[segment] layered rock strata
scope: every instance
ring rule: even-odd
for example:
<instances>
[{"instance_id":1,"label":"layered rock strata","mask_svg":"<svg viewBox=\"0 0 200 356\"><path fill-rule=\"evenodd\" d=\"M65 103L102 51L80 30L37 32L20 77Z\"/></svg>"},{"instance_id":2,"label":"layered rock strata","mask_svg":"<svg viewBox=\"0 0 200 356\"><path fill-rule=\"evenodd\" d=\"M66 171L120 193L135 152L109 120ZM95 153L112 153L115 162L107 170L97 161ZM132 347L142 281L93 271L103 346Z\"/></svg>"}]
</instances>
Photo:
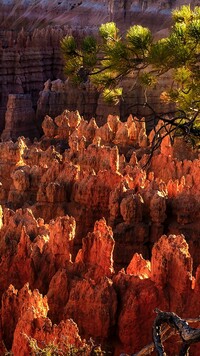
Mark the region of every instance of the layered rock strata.
<instances>
[{"instance_id":1,"label":"layered rock strata","mask_svg":"<svg viewBox=\"0 0 200 356\"><path fill-rule=\"evenodd\" d=\"M30 94L33 108L36 110L36 106L39 92L43 87L43 83L49 78L54 79L57 77L63 78L63 66L59 48L59 40L68 32L67 28L61 30L48 27L41 29L36 29L31 33L24 30L18 31L20 32L10 31L6 32L2 31L1 36L3 39L2 47L0 51L0 79L0 91L1 95L0 100L0 131L2 132L5 126L5 118L8 96L10 94ZM26 112L26 105L23 106L24 112ZM31 120L31 117L27 116L27 120ZM14 126L18 126L16 122Z\"/></svg>"},{"instance_id":2,"label":"layered rock strata","mask_svg":"<svg viewBox=\"0 0 200 356\"><path fill-rule=\"evenodd\" d=\"M170 25L171 9L181 5L184 1L161 1L157 3L145 1L125 0L116 1L110 0L106 2L102 0L96 1L92 0L60 1L17 1L3 1L0 6L0 134L5 128L9 135L12 136L11 129L8 133L9 122L5 124L5 116L8 98L8 94L31 94L32 105L37 114L38 121L35 125L40 127L42 116L48 114L53 116L60 114L66 106L72 110L79 109L82 115L88 118L95 115L101 123L105 113L111 112L122 116L126 118L131 111L138 114L141 106L136 111L132 109L136 103L143 104L144 100L143 91L138 87L131 91L133 84L130 80L123 81L125 100L121 102L120 107L113 112L110 107L106 107L99 94L88 85L78 90L71 85L63 83L58 90L43 91L39 97L39 93L43 88L44 83L49 79L53 82L59 78L64 80L62 57L60 51L60 40L67 34L74 34L78 39L88 34L97 34L99 25L109 21L115 21L123 32L131 25L136 23L149 27L158 37L164 37ZM149 93L150 102L159 111L164 109L159 104L160 91L157 89ZM198 5L198 0L190 2L191 6ZM168 78L163 78L162 85L164 84ZM27 117L27 121L31 120L31 116ZM12 122L16 129L17 123ZM146 115L146 110L141 113ZM54 106L55 100L58 105ZM24 134L23 130L19 134ZM39 102L37 107L38 97Z\"/></svg>"},{"instance_id":3,"label":"layered rock strata","mask_svg":"<svg viewBox=\"0 0 200 356\"><path fill-rule=\"evenodd\" d=\"M31 96L28 94L9 94L8 99L7 108L5 116L5 128L1 136L1 140L7 140L11 139L16 140L20 135L24 135L26 137L32 138L39 137L39 130L37 130L35 115L32 105Z\"/></svg>"},{"instance_id":4,"label":"layered rock strata","mask_svg":"<svg viewBox=\"0 0 200 356\"><path fill-rule=\"evenodd\" d=\"M124 120L128 117L130 113L142 116L148 115L152 115L152 111L143 105L145 101L144 92L140 85L138 84L133 85L134 80L130 78L123 79L121 83L124 92L123 99L116 105L106 103L101 94L89 81L78 87L69 80L64 80L58 79L51 81L50 79L45 82L43 91L42 89L39 94L36 111L36 117L38 126L40 126L45 114L54 117L61 114L66 107L70 110L78 110L83 117L88 120L92 117L94 117L99 125L103 125L105 123L105 119L109 114L118 115ZM149 90L148 97L148 101L151 107L153 107L156 112L168 112L170 109L173 110L173 106L166 103L161 103L159 98L161 92L165 90L166 86L169 82L169 76L164 76L159 86L153 90ZM152 125L149 125L148 130L152 129Z\"/></svg>"}]
</instances>

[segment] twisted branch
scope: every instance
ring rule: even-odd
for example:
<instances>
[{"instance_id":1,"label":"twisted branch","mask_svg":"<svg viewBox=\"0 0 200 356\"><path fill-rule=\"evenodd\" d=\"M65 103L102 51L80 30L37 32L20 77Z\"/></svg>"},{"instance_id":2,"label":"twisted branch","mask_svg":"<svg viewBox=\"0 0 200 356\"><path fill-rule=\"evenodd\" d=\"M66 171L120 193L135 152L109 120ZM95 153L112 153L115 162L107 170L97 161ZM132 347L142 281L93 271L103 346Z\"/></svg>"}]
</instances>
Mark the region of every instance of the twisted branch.
<instances>
[{"instance_id":1,"label":"twisted branch","mask_svg":"<svg viewBox=\"0 0 200 356\"><path fill-rule=\"evenodd\" d=\"M172 312L164 312L157 309L156 312L158 313L153 325L153 338L155 346L158 356L165 356L164 348L162 343L161 336L161 325L165 323L166 323L173 328L175 328L178 332L183 342L179 355L180 356L186 356L191 344L195 343L200 341L200 329L198 329L190 327L187 321L180 318L179 316Z\"/></svg>"},{"instance_id":2,"label":"twisted branch","mask_svg":"<svg viewBox=\"0 0 200 356\"><path fill-rule=\"evenodd\" d=\"M194 109L192 116L188 117L185 111L181 110L170 111L164 114L162 113L157 113L147 102L143 104L135 104L129 107L130 108L142 106L142 107L146 107L150 110L150 114L145 115L145 121L147 125L152 124L154 132L154 136L151 143L150 152L148 159L143 168L146 168L149 164L152 158L155 151L160 147L163 140L168 135L172 144L173 144L175 137L183 136L184 138L188 138L195 146L195 138L200 136L200 129L195 126L195 121L198 117L200 112L198 109ZM135 121L136 119L137 113L132 112L132 115L135 116ZM156 126L159 121L163 123L158 127ZM143 120L143 118L137 120L139 121Z\"/></svg>"},{"instance_id":3,"label":"twisted branch","mask_svg":"<svg viewBox=\"0 0 200 356\"><path fill-rule=\"evenodd\" d=\"M154 342L151 343L142 348L139 352L130 355L132 356L146 356L151 354L155 349L159 356L166 356L166 353L164 351L163 342L170 338L170 337L178 332L183 342L179 355L180 356L187 356L187 352L189 349L191 344L195 343L200 341L200 329L191 328L188 323L200 323L200 318L196 318L194 319L188 318L184 320L172 312L164 312L156 309L157 316L154 322L153 327L153 338ZM120 356L130 356L125 354L121 354Z\"/></svg>"}]
</instances>

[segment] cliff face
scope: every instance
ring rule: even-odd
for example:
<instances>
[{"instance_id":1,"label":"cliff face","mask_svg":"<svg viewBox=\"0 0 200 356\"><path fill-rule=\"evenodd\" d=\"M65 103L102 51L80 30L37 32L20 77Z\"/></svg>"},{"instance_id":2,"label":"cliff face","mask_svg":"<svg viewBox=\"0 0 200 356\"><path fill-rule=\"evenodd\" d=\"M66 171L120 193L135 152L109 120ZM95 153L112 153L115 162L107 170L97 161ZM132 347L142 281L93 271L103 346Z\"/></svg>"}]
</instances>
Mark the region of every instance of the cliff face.
<instances>
[{"instance_id":1,"label":"cliff face","mask_svg":"<svg viewBox=\"0 0 200 356\"><path fill-rule=\"evenodd\" d=\"M46 90L39 97L39 93L43 88L45 82L49 79L54 83L50 85L55 88L54 80L58 79L63 80L63 63L60 51L60 39L67 34L73 34L79 38L86 34L96 33L99 25L108 21L116 21L123 32L130 24L139 23L149 27L160 36L165 34L170 24L170 13L171 9L182 4L181 1L168 1L156 2L123 0L117 1L113 0L107 1L101 0L97 1L93 0L55 1L11 1L1 1L0 8L0 108L0 133L5 129L8 136L12 136L11 129L5 118L8 96L10 94L30 94L33 108L37 113L36 129L40 126L43 115L49 114L54 116L60 114L66 107L72 110L79 109L80 113L87 118L96 117L102 122L103 114L111 112L111 108L105 106L97 92L89 86L78 90L65 83L55 90L50 89L48 95ZM115 109L115 114L120 112L125 118L130 112L130 107L138 101L143 102L143 94L138 90L130 93L120 107ZM158 93L151 92L152 103L157 105ZM129 92L131 82L124 82L125 91ZM20 134L25 134L23 129ZM196 3L192 0L191 5ZM59 104L55 107L55 102ZM39 102L37 107L38 97ZM28 126L25 131L28 131Z\"/></svg>"},{"instance_id":2,"label":"cliff face","mask_svg":"<svg viewBox=\"0 0 200 356\"><path fill-rule=\"evenodd\" d=\"M31 96L28 94L9 94L8 98L7 107L5 118L6 125L4 130L1 136L2 140L8 140L11 138L15 140L22 134L25 136L30 138L39 137L39 132L37 128L35 117L35 113L32 106Z\"/></svg>"},{"instance_id":3,"label":"cliff face","mask_svg":"<svg viewBox=\"0 0 200 356\"><path fill-rule=\"evenodd\" d=\"M41 0L35 2L20 0L2 1L1 21L2 27L6 27L12 19L12 28L19 28L25 23L29 28L40 27L50 23L62 25L68 23L75 25L81 25L81 27L98 25L103 22L110 21L116 21L121 22L121 26L125 22L129 24L133 20L132 16L138 16L139 21L149 22L154 29L161 27L163 27L163 19L165 19L165 24L170 20L165 16L169 14L172 8L185 4L185 1L180 0L176 0L172 2L170 0L154 1L124 0L97 0L76 0L72 1L68 0L63 0L59 1ZM156 22L152 23L149 16L150 13L159 13L159 17ZM198 0L191 0L191 6L198 5Z\"/></svg>"},{"instance_id":4,"label":"cliff face","mask_svg":"<svg viewBox=\"0 0 200 356\"><path fill-rule=\"evenodd\" d=\"M45 134L40 141L35 140L33 144L21 137L14 143L10 141L0 143L0 161L1 173L0 200L2 207L0 211L0 267L3 272L0 276L0 295L2 302L0 317L0 348L12 350L15 355L27 355L30 351L30 341L34 338L41 348L55 340L57 346L66 352L66 340L79 347L85 347L81 339L88 341L91 337L117 356L122 352L135 353L152 340L151 331L155 307L176 312L182 317L194 317L199 314L199 251L198 247L199 219L199 165L198 152L187 147L182 158L181 142L176 142L172 148L166 139L152 159L147 171L142 168L150 149L144 122L130 116L126 122L122 122L118 116L109 115L106 124L98 126L94 119L85 121L77 111L71 112L66 110L54 119L46 115L42 125ZM166 350L169 355L175 355L177 342L166 342ZM199 355L195 346L192 351L194 356Z\"/></svg>"},{"instance_id":5,"label":"cliff face","mask_svg":"<svg viewBox=\"0 0 200 356\"><path fill-rule=\"evenodd\" d=\"M132 111L134 116L137 110L141 116L150 113L147 108L143 108L143 104L145 100L143 90L139 85L132 89L132 80L128 79L124 79L121 84L124 89L124 93L123 100L116 105L105 103L100 92L90 83L82 84L79 88L68 80L62 80L58 79L53 81L49 80L45 82L43 90L39 92L39 98L37 103L36 118L39 127L41 126L41 122L46 114L54 117L62 113L66 108L69 110L78 110L85 119L89 120L93 117L95 117L98 124L103 125L106 121L105 119L109 114L118 115L126 119ZM159 112L167 112L169 109L169 104L161 103L159 99L160 93L166 88L166 84L169 80L166 76L159 87L159 88L149 91L149 103L153 108ZM138 106L139 103L142 106Z\"/></svg>"},{"instance_id":6,"label":"cliff face","mask_svg":"<svg viewBox=\"0 0 200 356\"><path fill-rule=\"evenodd\" d=\"M30 33L29 33L22 29L18 32L14 30L10 31L1 30L1 34L2 42L0 52L1 63L0 68L0 78L1 76L0 89L1 94L0 103L0 130L2 131L5 126L5 118L8 96L10 94L30 94L33 108L36 109L39 91L43 88L43 83L49 78L54 79L63 75L62 62L59 49L59 41L65 31L57 29L51 29L47 27L41 30L36 29ZM24 111L26 111L26 105L24 105Z\"/></svg>"}]
</instances>

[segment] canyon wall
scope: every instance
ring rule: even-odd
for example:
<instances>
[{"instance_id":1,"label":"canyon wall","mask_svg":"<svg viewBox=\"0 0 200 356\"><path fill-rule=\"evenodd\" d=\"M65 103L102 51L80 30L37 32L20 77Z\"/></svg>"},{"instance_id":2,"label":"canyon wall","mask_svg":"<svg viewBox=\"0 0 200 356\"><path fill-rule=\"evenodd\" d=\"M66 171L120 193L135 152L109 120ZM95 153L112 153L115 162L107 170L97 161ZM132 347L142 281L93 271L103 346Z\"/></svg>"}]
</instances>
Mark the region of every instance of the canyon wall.
<instances>
[{"instance_id":1,"label":"canyon wall","mask_svg":"<svg viewBox=\"0 0 200 356\"><path fill-rule=\"evenodd\" d=\"M153 0L107 0L59 0L37 0L33 1L23 0L11 0L7 1L1 1L1 26L5 28L10 22L12 19L12 28L19 28L25 24L27 28L42 27L50 23L53 25L65 25L67 23L73 26L77 26L84 27L97 25L107 21L117 21L120 25L133 23L137 15L138 21L145 23L153 28L159 30L169 23L168 15L170 14L171 9L187 3L187 1L181 0L176 0L172 1L168 0L161 0L157 1ZM192 7L199 4L199 0L192 0L190 3ZM152 24L151 17L152 14L160 14Z\"/></svg>"},{"instance_id":2,"label":"canyon wall","mask_svg":"<svg viewBox=\"0 0 200 356\"><path fill-rule=\"evenodd\" d=\"M24 356L30 354L36 340L41 349L51 344L66 353L70 344L89 351L87 344L93 339L95 344L101 344L107 354L135 353L152 340L152 322L155 317L154 308L177 312L182 317L196 317L200 314L199 297L199 239L200 171L199 150L193 148L181 138L177 139L172 147L167 137L148 163L154 132L148 137L144 120L139 120L129 113L134 100L142 100L141 92L131 93L120 106L114 108L113 115L106 115L112 109L104 105L101 97L89 83L78 92L63 75L63 64L59 48L60 40L66 32L80 37L89 33L97 33L98 24L111 20L117 21L122 30L136 21L144 25L152 26L152 30L159 36L165 34L170 23L170 10L183 2L127 1L27 1L10 1L1 1L0 24L0 80L0 129L4 142L0 143L0 261L1 268L0 281L1 310L0 315L0 354L12 351L15 356ZM178 353L178 335L165 343L167 355ZM193 356L200 354L197 346L193 345L191 351ZM32 144L29 138L17 137L21 134L33 138ZM131 83L125 82L126 89L130 89Z\"/></svg>"},{"instance_id":3,"label":"canyon wall","mask_svg":"<svg viewBox=\"0 0 200 356\"><path fill-rule=\"evenodd\" d=\"M2 131L5 127L5 115L8 97L9 94L30 94L31 96L33 109L36 109L39 91L43 88L44 82L49 78L54 79L58 77L63 77L63 67L59 49L59 42L63 35L63 31L59 30L53 30L48 27L46 29L40 30L35 30L29 35L23 30L19 31L18 35L15 31L2 31L2 37L6 37L4 38L0 52L1 61L0 70L0 75L1 79L0 84L0 90L1 94L0 99L0 130ZM51 44L53 40L54 45Z\"/></svg>"},{"instance_id":4,"label":"canyon wall","mask_svg":"<svg viewBox=\"0 0 200 356\"><path fill-rule=\"evenodd\" d=\"M104 126L98 126L94 118L89 121L83 119L77 111L66 111L54 118L46 116L42 124L44 135L39 141L35 139L33 143L22 137L15 142L9 141L0 143L0 174L1 178L0 193L0 254L1 258L0 295L2 299L0 326L1 350L12 350L15 356L30 354L30 340L35 339L40 347L45 348L53 339L62 350L73 335L72 342L79 347L84 347L84 338L88 343L91 337L107 351L117 356L123 352L131 354L137 352L146 344L151 342L151 331L155 308L176 312L182 317L195 317L200 314L199 299L199 206L200 202L199 179L199 152L179 138L172 147L167 137L155 153L148 166L144 168L150 153L153 130L147 138L145 122L131 116L123 123L118 116L109 115ZM179 345L176 335L172 340L166 342L167 355L174 355ZM194 356L199 355L195 344L191 349Z\"/></svg>"},{"instance_id":5,"label":"canyon wall","mask_svg":"<svg viewBox=\"0 0 200 356\"><path fill-rule=\"evenodd\" d=\"M40 125L44 114L58 115L66 108L73 110L78 108L81 114L90 119L93 115L101 122L105 113L111 113L111 108L105 105L97 92L87 85L79 90L74 88L71 84L64 85L64 90L46 93L39 94L43 89L45 82L49 79L53 81L59 79L64 81L63 68L63 62L60 50L60 40L67 34L73 34L79 38L87 34L96 34L99 25L107 21L114 20L123 32L131 24L138 23L150 27L157 36L164 36L170 24L170 17L171 9L182 4L182 1L164 1L156 2L123 0L117 1L112 0L108 1L101 0L97 1L91 0L69 1L13 1L1 1L0 8L0 105L0 133L4 130L11 131L9 126L5 121L5 115L8 110L7 103L9 94L30 94L33 108L37 113L36 128L40 130ZM130 112L134 113L132 108L134 104L144 102L142 91L138 88L130 91L133 83L125 80L124 84L126 95L119 108L112 109L112 114L119 114L126 119ZM158 111L161 109L158 103L160 88L149 94L150 101ZM195 5L198 1L192 1L191 6ZM41 101L44 107L41 111ZM12 132L8 135L12 137ZM38 109L37 103L39 98Z\"/></svg>"}]
</instances>

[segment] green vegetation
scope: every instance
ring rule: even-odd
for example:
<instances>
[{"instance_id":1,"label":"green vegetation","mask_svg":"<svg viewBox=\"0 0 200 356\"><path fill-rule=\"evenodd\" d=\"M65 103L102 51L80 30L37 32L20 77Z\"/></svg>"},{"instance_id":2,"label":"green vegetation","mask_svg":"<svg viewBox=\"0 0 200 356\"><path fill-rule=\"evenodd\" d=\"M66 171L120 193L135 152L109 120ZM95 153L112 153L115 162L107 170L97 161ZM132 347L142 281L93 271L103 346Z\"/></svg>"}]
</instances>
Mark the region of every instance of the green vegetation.
<instances>
[{"instance_id":1,"label":"green vegetation","mask_svg":"<svg viewBox=\"0 0 200 356\"><path fill-rule=\"evenodd\" d=\"M190 6L182 6L182 8L172 11L173 24L168 37L155 41L151 32L148 28L137 25L130 27L124 37L121 36L119 30L113 22L104 24L100 26L99 31L100 38L98 42L94 37L89 36L84 38L81 43L78 43L73 36L67 36L62 40L61 45L65 60L65 73L77 82L85 81L89 75L91 81L101 89L104 89L104 95L110 99L112 95L115 100L122 95L122 89L120 85L122 79L127 76L136 76L145 88L151 87L158 83L160 76L171 70L171 74L173 81L172 85L166 92L162 94L162 99L177 103L179 108L189 112L200 108L200 9L197 5L192 11Z\"/></svg>"},{"instance_id":2,"label":"green vegetation","mask_svg":"<svg viewBox=\"0 0 200 356\"><path fill-rule=\"evenodd\" d=\"M160 93L160 99L166 102L174 103L177 109L177 113L174 120L170 122L170 126L173 122L173 128L178 126L178 131L184 134L190 134L199 135L199 128L198 121L200 106L200 7L196 6L193 10L188 5L172 11L172 26L168 36L159 40L155 40L150 30L139 25L135 25L129 28L127 32L124 36L120 35L120 31L113 22L101 25L99 29L99 38L97 41L93 36L85 37L81 42L77 42L73 36L68 36L63 39L61 43L62 50L65 60L65 73L77 83L87 81L88 78L102 91L105 99L110 102L118 103L119 99L123 94L121 83L124 78L128 76L132 78L143 86L146 99L146 95L148 88L152 88L162 80L162 75L169 73L171 79L171 85L164 92Z\"/></svg>"},{"instance_id":3,"label":"green vegetation","mask_svg":"<svg viewBox=\"0 0 200 356\"><path fill-rule=\"evenodd\" d=\"M62 345L66 351L64 352L62 347L54 343L50 343L44 346L44 348L39 347L37 340L33 338L26 335L25 335L29 343L29 344L31 351L31 355L36 356L90 356L103 356L106 352L102 351L100 346L94 346L93 343L86 344L83 346L79 348L64 342Z\"/></svg>"}]
</instances>

